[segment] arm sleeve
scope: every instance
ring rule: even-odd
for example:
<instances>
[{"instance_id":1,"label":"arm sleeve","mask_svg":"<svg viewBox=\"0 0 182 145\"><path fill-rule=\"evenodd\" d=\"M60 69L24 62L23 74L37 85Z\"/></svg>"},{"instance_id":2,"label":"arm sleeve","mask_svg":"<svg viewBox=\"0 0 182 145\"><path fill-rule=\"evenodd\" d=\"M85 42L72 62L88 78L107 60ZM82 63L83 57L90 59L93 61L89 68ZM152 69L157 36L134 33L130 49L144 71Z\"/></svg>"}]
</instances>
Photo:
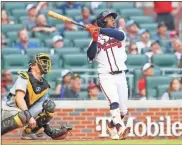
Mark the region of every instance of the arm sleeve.
<instances>
[{"instance_id":1,"label":"arm sleeve","mask_svg":"<svg viewBox=\"0 0 182 145\"><path fill-rule=\"evenodd\" d=\"M126 37L124 32L123 31L119 31L115 29L109 28L100 28L100 33L103 34L108 35L106 36L112 37L120 41L121 41L125 40L125 36Z\"/></svg>"},{"instance_id":2,"label":"arm sleeve","mask_svg":"<svg viewBox=\"0 0 182 145\"><path fill-rule=\"evenodd\" d=\"M93 60L95 58L97 51L97 42L93 41L92 42L89 47L87 51L87 57L90 59L88 60Z\"/></svg>"},{"instance_id":3,"label":"arm sleeve","mask_svg":"<svg viewBox=\"0 0 182 145\"><path fill-rule=\"evenodd\" d=\"M14 85L11 89L10 92L13 94L15 94L17 90L20 90L26 93L26 92L28 81L27 79L23 79L23 78L19 76Z\"/></svg>"}]
</instances>

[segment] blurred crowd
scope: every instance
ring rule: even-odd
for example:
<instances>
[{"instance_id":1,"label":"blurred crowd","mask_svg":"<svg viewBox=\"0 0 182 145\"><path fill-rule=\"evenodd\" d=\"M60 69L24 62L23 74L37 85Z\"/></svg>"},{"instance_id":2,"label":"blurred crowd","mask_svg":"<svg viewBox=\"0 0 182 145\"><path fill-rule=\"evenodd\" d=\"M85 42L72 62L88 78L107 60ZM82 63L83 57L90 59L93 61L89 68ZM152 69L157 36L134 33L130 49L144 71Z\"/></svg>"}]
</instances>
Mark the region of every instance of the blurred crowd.
<instances>
[{"instance_id":1,"label":"blurred crowd","mask_svg":"<svg viewBox=\"0 0 182 145\"><path fill-rule=\"evenodd\" d=\"M175 27L174 22L174 17L182 11L182 4L180 1L177 8L173 10L171 2L165 2L165 4L161 2L154 2L154 11L156 14L157 29L153 37L149 31L149 30L141 28L134 20L129 20L125 19L121 16L117 17L116 23L117 29L125 31L127 37L126 42L126 50L128 54L144 54L148 57L149 63L144 65L142 69L144 77L140 79L137 86L140 92L141 98L146 98L146 83L145 76L152 76L153 72L152 71L153 67L151 63L151 59L152 55L159 54L163 54L174 53L177 58L179 69L182 64L180 63L182 52L182 42L179 37L179 33ZM59 29L54 25L49 24L47 18L44 14L40 13L41 10L46 10L49 6L49 2L39 2L36 4L27 4L26 9L28 19L23 22L24 27L18 33L17 39L19 40L12 47L20 50L23 55L28 47L34 49L41 46L39 43L30 41L29 35L29 31L31 31L33 35L35 32L39 32L45 35L48 34L52 34L52 47L54 49L50 50L50 54L55 54L55 49L59 49L64 48L64 31L79 31L84 29L74 25L70 23L65 23L63 28ZM79 98L79 95L81 87L81 82L79 74L73 74L68 70L66 70L61 73L62 78L62 82L56 86L55 92L59 97L60 99L69 98ZM102 8L103 2L92 2L90 7L85 6L85 5L73 2L70 1L60 5L61 6L55 7L65 11L74 8L81 9L81 19L76 19L79 23L84 25L92 23L94 25L96 25L96 20L92 16L94 10L100 7ZM100 89L96 83L92 82L87 86L87 99L93 100L97 100L102 97ZM13 78L11 73L7 70L3 70L2 75L2 79L1 83L2 89L2 96L5 96L8 90L7 86L13 84ZM161 99L170 99L169 94L172 91L179 91L182 86L182 80L174 78L171 82L169 88L167 92L161 96ZM9 18L7 11L4 9L2 9L1 14L2 14L1 21L2 24L10 24L12 25L16 23ZM6 49L7 45L6 38L8 38L5 34L1 33L1 43L2 49ZM161 44L162 40L170 40L165 45ZM106 1L107 8L109 8L111 3Z\"/></svg>"}]
</instances>

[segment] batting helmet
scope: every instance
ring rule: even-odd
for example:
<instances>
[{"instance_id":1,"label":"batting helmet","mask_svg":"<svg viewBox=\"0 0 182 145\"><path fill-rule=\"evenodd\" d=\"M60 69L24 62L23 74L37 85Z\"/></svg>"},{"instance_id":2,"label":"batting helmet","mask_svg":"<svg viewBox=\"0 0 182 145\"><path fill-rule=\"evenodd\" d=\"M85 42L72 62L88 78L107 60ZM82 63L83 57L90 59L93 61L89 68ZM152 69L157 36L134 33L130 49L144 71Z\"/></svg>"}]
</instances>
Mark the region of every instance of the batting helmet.
<instances>
[{"instance_id":1,"label":"batting helmet","mask_svg":"<svg viewBox=\"0 0 182 145\"><path fill-rule=\"evenodd\" d=\"M104 11L102 12L97 16L96 21L98 26L104 28L106 26L107 22L105 19L107 16L112 15L114 18L115 20L117 16L117 13L112 12L108 11Z\"/></svg>"},{"instance_id":2,"label":"batting helmet","mask_svg":"<svg viewBox=\"0 0 182 145\"><path fill-rule=\"evenodd\" d=\"M44 53L40 53L36 55L30 60L29 64L29 68L28 70L29 72L31 70L31 66L35 64L36 63L37 63L40 70L42 74L45 74L51 71L51 60L49 56L50 55L48 55Z\"/></svg>"}]
</instances>

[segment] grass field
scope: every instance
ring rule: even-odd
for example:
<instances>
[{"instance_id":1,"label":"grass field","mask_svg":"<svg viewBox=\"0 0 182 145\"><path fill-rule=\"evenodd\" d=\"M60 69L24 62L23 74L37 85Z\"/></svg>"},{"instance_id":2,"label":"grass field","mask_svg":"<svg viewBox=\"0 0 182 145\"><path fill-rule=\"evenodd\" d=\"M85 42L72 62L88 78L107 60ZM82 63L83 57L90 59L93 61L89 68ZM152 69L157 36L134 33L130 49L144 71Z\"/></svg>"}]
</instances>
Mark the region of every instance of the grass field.
<instances>
[{"instance_id":1,"label":"grass field","mask_svg":"<svg viewBox=\"0 0 182 145\"><path fill-rule=\"evenodd\" d=\"M109 140L105 140L103 141L47 141L49 142L45 141L19 141L15 142L15 141L7 143L9 141L1 143L4 145L25 145L29 144L34 145L161 145L182 145L182 140L125 140L115 141Z\"/></svg>"}]
</instances>

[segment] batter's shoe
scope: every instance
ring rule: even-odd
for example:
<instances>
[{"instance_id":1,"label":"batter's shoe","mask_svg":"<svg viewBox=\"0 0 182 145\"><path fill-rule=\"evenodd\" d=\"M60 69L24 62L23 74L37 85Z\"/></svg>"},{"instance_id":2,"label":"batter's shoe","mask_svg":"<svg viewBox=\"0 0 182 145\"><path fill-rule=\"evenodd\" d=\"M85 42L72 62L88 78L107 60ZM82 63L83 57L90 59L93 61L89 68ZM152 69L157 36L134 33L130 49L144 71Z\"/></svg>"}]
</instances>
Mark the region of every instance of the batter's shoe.
<instances>
[{"instance_id":1,"label":"batter's shoe","mask_svg":"<svg viewBox=\"0 0 182 145\"><path fill-rule=\"evenodd\" d=\"M120 127L120 129L118 131L119 139L122 140L126 139L127 138L129 133L130 133L130 129L132 128L128 127L125 128L121 127Z\"/></svg>"},{"instance_id":2,"label":"batter's shoe","mask_svg":"<svg viewBox=\"0 0 182 145\"><path fill-rule=\"evenodd\" d=\"M108 123L107 127L107 131L109 134L111 138L111 139L115 140L119 140L119 134L118 136L117 131L113 122L114 121L112 121Z\"/></svg>"}]
</instances>

